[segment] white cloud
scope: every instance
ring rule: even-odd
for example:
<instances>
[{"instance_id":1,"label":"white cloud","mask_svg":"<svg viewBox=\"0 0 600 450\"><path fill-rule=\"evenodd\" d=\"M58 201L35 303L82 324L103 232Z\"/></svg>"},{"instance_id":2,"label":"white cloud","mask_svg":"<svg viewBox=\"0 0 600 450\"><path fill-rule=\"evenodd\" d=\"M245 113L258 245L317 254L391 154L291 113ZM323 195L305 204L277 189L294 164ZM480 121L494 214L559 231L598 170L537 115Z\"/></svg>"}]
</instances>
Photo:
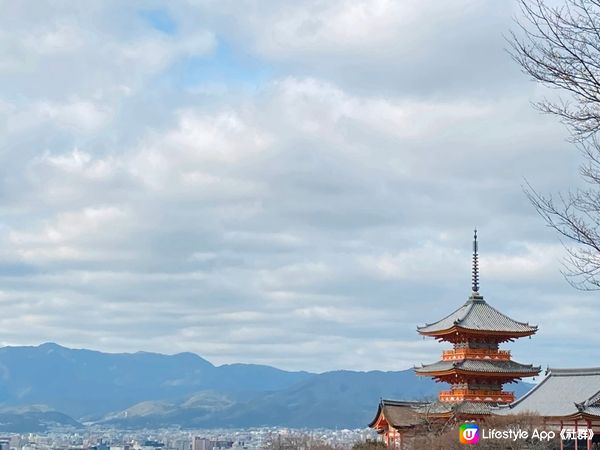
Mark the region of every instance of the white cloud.
<instances>
[{"instance_id":1,"label":"white cloud","mask_svg":"<svg viewBox=\"0 0 600 450\"><path fill-rule=\"evenodd\" d=\"M54 122L60 127L66 127L78 129L85 131L93 131L98 129L105 124L110 116L110 111L103 108L88 101L82 100L75 100L67 103L43 102L34 106L34 114L36 113L42 118Z\"/></svg>"},{"instance_id":2,"label":"white cloud","mask_svg":"<svg viewBox=\"0 0 600 450\"><path fill-rule=\"evenodd\" d=\"M435 24L460 21L473 10L477 10L480 5L472 0L466 0L450 4L431 1L418 1L414 0L399 2L388 0L343 0L335 2L325 2L317 0L284 4L275 1L268 3L261 8L253 8L252 2L246 2L245 9L247 13L241 16L241 25L256 44L260 51L280 58L293 59L309 53L337 55L349 53L364 55L367 51L380 51L382 46L402 46L418 44L430 39L431 30L421 25L429 20ZM210 2L195 2L196 6L225 14L240 6L240 2Z\"/></svg>"},{"instance_id":3,"label":"white cloud","mask_svg":"<svg viewBox=\"0 0 600 450\"><path fill-rule=\"evenodd\" d=\"M29 231L19 230L11 230L8 234L8 242L21 259L34 263L44 262L46 264L62 260L77 260L84 261L92 259L98 259L105 260L118 255L118 250L111 245L113 251L103 248L107 243L113 244L112 240L121 233L125 233L130 224L127 211L122 208L111 206L89 207L79 211L61 213L52 221L44 225L40 228Z\"/></svg>"},{"instance_id":4,"label":"white cloud","mask_svg":"<svg viewBox=\"0 0 600 450\"><path fill-rule=\"evenodd\" d=\"M50 56L61 53L68 53L80 50L86 37L84 31L76 23L60 22L54 22L47 28L39 28L24 36L22 43L26 50L32 53L36 53Z\"/></svg>"},{"instance_id":5,"label":"white cloud","mask_svg":"<svg viewBox=\"0 0 600 450\"><path fill-rule=\"evenodd\" d=\"M297 369L399 369L437 358L441 347L419 339L413 327L439 318L461 304L469 291L471 226L481 227L482 281L495 306L548 329L576 295L558 277L560 250L553 235L545 231L519 187L525 174L541 191L571 184L576 163L559 124L531 110L528 100L537 93L505 56L501 34L510 24L511 6L473 0L447 3L385 1L229 2L202 1L162 5L177 25L167 34L142 21L134 3L93 1L67 8L38 1L35 9L8 3L0 20L0 114L1 280L2 325L7 344L34 343L55 339L66 345L114 351L195 351L215 362L261 362ZM540 336L527 358L551 360L578 333L567 328ZM599 320L592 309L585 309L587 320ZM570 355L570 361L584 360L583 352Z\"/></svg>"}]
</instances>

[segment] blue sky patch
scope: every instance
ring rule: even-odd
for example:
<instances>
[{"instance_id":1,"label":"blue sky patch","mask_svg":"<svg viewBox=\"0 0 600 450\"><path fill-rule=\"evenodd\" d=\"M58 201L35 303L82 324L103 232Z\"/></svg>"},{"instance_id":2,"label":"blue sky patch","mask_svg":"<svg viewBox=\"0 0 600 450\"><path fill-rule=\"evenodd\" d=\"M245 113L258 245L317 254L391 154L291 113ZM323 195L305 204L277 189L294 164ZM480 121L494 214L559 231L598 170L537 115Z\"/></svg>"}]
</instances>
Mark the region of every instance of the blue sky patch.
<instances>
[{"instance_id":1,"label":"blue sky patch","mask_svg":"<svg viewBox=\"0 0 600 450\"><path fill-rule=\"evenodd\" d=\"M140 16L153 28L167 34L174 34L177 29L177 25L173 18L164 10L160 9L155 9L151 10L144 10L140 12Z\"/></svg>"},{"instance_id":2,"label":"blue sky patch","mask_svg":"<svg viewBox=\"0 0 600 450\"><path fill-rule=\"evenodd\" d=\"M226 83L235 85L246 84L256 85L263 83L272 77L272 70L265 63L238 50L220 39L214 53L208 56L190 57L174 67L172 75L179 86L194 86L209 82Z\"/></svg>"}]
</instances>

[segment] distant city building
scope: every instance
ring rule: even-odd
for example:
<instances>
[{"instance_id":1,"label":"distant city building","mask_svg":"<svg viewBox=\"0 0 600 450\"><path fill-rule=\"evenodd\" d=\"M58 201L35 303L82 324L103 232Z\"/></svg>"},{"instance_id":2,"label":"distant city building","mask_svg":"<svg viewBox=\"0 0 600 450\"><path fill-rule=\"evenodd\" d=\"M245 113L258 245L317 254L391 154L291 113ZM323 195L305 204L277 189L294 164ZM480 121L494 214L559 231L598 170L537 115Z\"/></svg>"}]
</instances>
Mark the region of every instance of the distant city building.
<instances>
[{"instance_id":1,"label":"distant city building","mask_svg":"<svg viewBox=\"0 0 600 450\"><path fill-rule=\"evenodd\" d=\"M99 441L101 442L91 447L90 446L90 450L110 450L110 449L109 445L101 441Z\"/></svg>"},{"instance_id":2,"label":"distant city building","mask_svg":"<svg viewBox=\"0 0 600 450\"><path fill-rule=\"evenodd\" d=\"M116 445L111 445L109 448L109 450L130 450L130 445L120 445L114 446Z\"/></svg>"},{"instance_id":3,"label":"distant city building","mask_svg":"<svg viewBox=\"0 0 600 450\"><path fill-rule=\"evenodd\" d=\"M192 444L192 450L212 450L212 445L210 440L205 438L197 437L195 437Z\"/></svg>"},{"instance_id":4,"label":"distant city building","mask_svg":"<svg viewBox=\"0 0 600 450\"><path fill-rule=\"evenodd\" d=\"M192 450L192 445L189 440L185 440L181 439L173 442L172 449L175 450Z\"/></svg>"},{"instance_id":5,"label":"distant city building","mask_svg":"<svg viewBox=\"0 0 600 450\"><path fill-rule=\"evenodd\" d=\"M231 440L226 440L220 439L216 440L212 440L205 438L199 437L195 437L192 444L192 450L219 450L230 449L234 447L235 442Z\"/></svg>"}]
</instances>

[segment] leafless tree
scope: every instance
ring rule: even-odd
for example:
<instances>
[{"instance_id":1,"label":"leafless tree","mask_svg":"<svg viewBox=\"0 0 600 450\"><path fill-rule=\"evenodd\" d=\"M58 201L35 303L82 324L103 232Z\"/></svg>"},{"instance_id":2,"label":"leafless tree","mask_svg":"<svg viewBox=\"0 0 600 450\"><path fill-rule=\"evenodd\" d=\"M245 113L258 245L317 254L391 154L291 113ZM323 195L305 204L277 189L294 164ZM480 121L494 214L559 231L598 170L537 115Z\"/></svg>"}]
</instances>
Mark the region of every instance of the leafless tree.
<instances>
[{"instance_id":1,"label":"leafless tree","mask_svg":"<svg viewBox=\"0 0 600 450\"><path fill-rule=\"evenodd\" d=\"M367 440L369 441L357 443L352 446L352 450L382 450L387 448L385 444L383 442L379 441L372 441Z\"/></svg>"},{"instance_id":2,"label":"leafless tree","mask_svg":"<svg viewBox=\"0 0 600 450\"><path fill-rule=\"evenodd\" d=\"M559 5L551 5L543 0L519 0L522 12L517 28L509 38L511 56L535 81L567 93L561 100L544 100L536 105L541 111L559 116L572 132L572 139L584 155L584 162L581 167L581 175L587 186L554 196L541 194L528 185L524 188L530 200L547 224L561 234L568 252L564 273L571 284L580 289L600 289L600 143L597 136L600 131L600 0L563 0Z\"/></svg>"},{"instance_id":3,"label":"leafless tree","mask_svg":"<svg viewBox=\"0 0 600 450\"><path fill-rule=\"evenodd\" d=\"M481 429L496 429L502 431L511 429L524 431L528 432L528 438L515 440L497 439L480 439L476 448L482 450L554 450L559 448L559 437L546 441L533 438L533 429L546 430L542 420L539 416L529 414L509 416L490 416L478 422ZM410 448L436 450L457 450L466 448L459 441L458 430L461 420L455 420L452 427L444 427L440 426L429 431L425 430L417 435Z\"/></svg>"}]
</instances>

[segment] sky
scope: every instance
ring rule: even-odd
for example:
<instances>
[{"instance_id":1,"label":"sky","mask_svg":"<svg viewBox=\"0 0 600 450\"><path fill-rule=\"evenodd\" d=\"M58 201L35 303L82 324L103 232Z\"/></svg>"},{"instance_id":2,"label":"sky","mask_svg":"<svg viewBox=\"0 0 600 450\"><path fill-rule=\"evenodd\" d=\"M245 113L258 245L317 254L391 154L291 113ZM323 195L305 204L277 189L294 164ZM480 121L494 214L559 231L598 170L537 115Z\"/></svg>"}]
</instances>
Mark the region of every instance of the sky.
<instances>
[{"instance_id":1,"label":"sky","mask_svg":"<svg viewBox=\"0 0 600 450\"><path fill-rule=\"evenodd\" d=\"M267 364L290 370L399 370L438 360L444 345L417 335L416 326L436 321L461 306L470 294L471 243L474 225L480 236L481 292L489 303L513 318L540 326L536 336L509 345L516 361L554 367L598 366L600 308L595 294L571 289L560 273L565 252L558 236L544 225L522 191L526 180L542 193L564 192L578 183L579 155L557 118L536 112L531 103L550 94L522 73L506 52L506 39L518 13L515 1L463 0L301 0L290 2L273 0L87 1L0 1L0 345L37 345L47 341L110 352L195 352L217 365L238 362Z\"/></svg>"}]
</instances>

